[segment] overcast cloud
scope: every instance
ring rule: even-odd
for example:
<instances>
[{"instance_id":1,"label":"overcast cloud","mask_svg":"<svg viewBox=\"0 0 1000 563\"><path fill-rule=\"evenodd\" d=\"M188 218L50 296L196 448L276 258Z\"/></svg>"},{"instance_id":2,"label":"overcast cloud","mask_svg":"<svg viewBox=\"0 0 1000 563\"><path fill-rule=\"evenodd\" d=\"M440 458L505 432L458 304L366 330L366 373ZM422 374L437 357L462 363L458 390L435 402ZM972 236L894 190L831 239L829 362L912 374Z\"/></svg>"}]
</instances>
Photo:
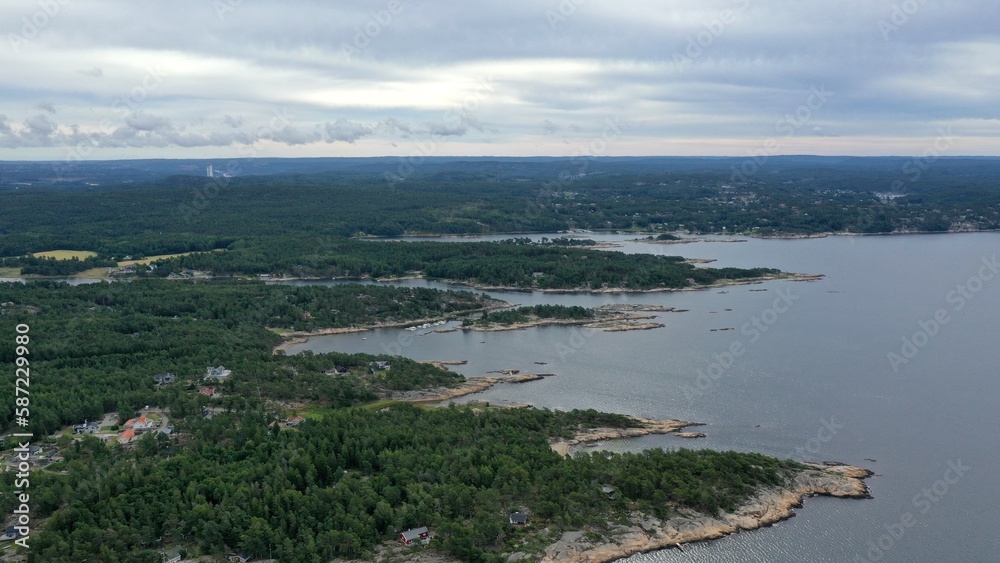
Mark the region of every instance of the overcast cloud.
<instances>
[{"instance_id":1,"label":"overcast cloud","mask_svg":"<svg viewBox=\"0 0 1000 563\"><path fill-rule=\"evenodd\" d=\"M920 154L942 135L954 136L953 154L1000 154L1000 4L994 0L842 0L823 3L782 0L629 0L521 0L468 4L422 0L379 0L342 3L314 1L176 0L166 3L99 0L12 0L0 4L0 159L31 159L163 157L224 157L251 153L260 156L346 156L404 154L430 150L439 155L667 155L682 154L737 155L763 151L773 154Z\"/></svg>"}]
</instances>

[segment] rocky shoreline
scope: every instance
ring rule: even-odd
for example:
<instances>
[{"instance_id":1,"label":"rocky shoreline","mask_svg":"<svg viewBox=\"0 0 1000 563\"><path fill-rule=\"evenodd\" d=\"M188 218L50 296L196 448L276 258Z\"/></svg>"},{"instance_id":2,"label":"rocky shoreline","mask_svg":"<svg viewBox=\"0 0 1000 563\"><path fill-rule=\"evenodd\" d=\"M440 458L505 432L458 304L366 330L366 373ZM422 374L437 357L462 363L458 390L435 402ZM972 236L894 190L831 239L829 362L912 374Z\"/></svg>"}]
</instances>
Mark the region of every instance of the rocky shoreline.
<instances>
[{"instance_id":1,"label":"rocky shoreline","mask_svg":"<svg viewBox=\"0 0 1000 563\"><path fill-rule=\"evenodd\" d=\"M558 294L603 294L612 293L616 294L625 293L635 294L640 293L654 293L688 291L695 291L737 285L749 285L778 280L795 281L818 281L824 278L825 274L781 273L752 278L733 280L721 280L711 284L705 284L680 288L655 288L647 289L605 288L595 289L581 288L553 289L512 287L508 286L486 286L454 280L440 280L444 283L469 287L481 291L507 291L534 292Z\"/></svg>"},{"instance_id":2,"label":"rocky shoreline","mask_svg":"<svg viewBox=\"0 0 1000 563\"><path fill-rule=\"evenodd\" d=\"M395 393L385 398L421 404L437 403L485 391L498 384L503 383L514 384L540 380L550 375L513 373L509 375L469 378L457 387L444 387ZM442 364L438 362L427 362L434 364Z\"/></svg>"},{"instance_id":3,"label":"rocky shoreline","mask_svg":"<svg viewBox=\"0 0 1000 563\"><path fill-rule=\"evenodd\" d=\"M693 426L701 426L705 424L688 422L674 419L659 420L635 417L628 417L642 424L641 426L632 428L596 428L577 433L571 439L550 441L550 446L553 451L563 456L568 456L572 447L582 445L590 444L606 440L613 440L638 437L656 434L673 434L677 435L686 434L680 431ZM701 438L705 435L698 433Z\"/></svg>"},{"instance_id":4,"label":"rocky shoreline","mask_svg":"<svg viewBox=\"0 0 1000 563\"><path fill-rule=\"evenodd\" d=\"M484 326L464 326L460 328L465 331L488 332L494 332L520 330L543 326L561 325L566 326L574 325L581 326L585 328L602 329L606 332L614 332L636 330L649 330L666 326L659 323L636 323L632 321L655 319L656 315L616 314L610 314L606 309L602 317L586 319L537 319L521 322L506 324L492 324Z\"/></svg>"},{"instance_id":5,"label":"rocky shoreline","mask_svg":"<svg viewBox=\"0 0 1000 563\"><path fill-rule=\"evenodd\" d=\"M456 316L491 310L510 308L511 304L500 301L493 301L485 307L452 313L446 316L431 317L404 321L388 322L383 322L357 326L320 329L313 331L295 331L282 334L284 341L273 348L272 353L276 354L294 345L307 342L310 337L365 332L381 328L401 328L419 324L436 322Z\"/></svg>"},{"instance_id":6,"label":"rocky shoreline","mask_svg":"<svg viewBox=\"0 0 1000 563\"><path fill-rule=\"evenodd\" d=\"M637 512L630 513L627 524L613 524L609 532L604 533L600 541L588 539L588 530L563 533L562 538L548 547L541 561L549 563L564 562L604 563L642 553L680 546L687 543L716 539L744 530L758 529L795 516L794 509L802 506L803 499L812 496L830 496L840 498L871 498L864 479L873 474L867 469L851 466L811 466L792 477L786 486L762 489L733 513L723 513L716 517L690 512L665 520Z\"/></svg>"}]
</instances>

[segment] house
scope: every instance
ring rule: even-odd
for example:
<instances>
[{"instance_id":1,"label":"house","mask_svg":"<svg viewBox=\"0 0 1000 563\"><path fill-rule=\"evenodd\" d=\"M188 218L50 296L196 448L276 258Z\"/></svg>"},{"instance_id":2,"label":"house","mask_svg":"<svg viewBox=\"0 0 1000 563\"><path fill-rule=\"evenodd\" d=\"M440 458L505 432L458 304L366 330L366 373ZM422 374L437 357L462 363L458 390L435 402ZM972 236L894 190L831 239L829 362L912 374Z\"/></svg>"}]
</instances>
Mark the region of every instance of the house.
<instances>
[{"instance_id":1,"label":"house","mask_svg":"<svg viewBox=\"0 0 1000 563\"><path fill-rule=\"evenodd\" d=\"M390 361L379 360L379 361L370 362L369 366L371 373L375 373L379 371L386 371L390 370L391 366Z\"/></svg>"},{"instance_id":2,"label":"house","mask_svg":"<svg viewBox=\"0 0 1000 563\"><path fill-rule=\"evenodd\" d=\"M87 420L82 424L78 424L73 426L73 434L92 434L98 431L100 427L98 423L90 422Z\"/></svg>"},{"instance_id":3,"label":"house","mask_svg":"<svg viewBox=\"0 0 1000 563\"><path fill-rule=\"evenodd\" d=\"M136 434L134 430L130 428L128 428L120 434L117 438L118 443L122 444L126 444L131 442L135 438Z\"/></svg>"},{"instance_id":4,"label":"house","mask_svg":"<svg viewBox=\"0 0 1000 563\"><path fill-rule=\"evenodd\" d=\"M601 491L611 500L616 500L617 496L615 487L608 485L603 485Z\"/></svg>"},{"instance_id":5,"label":"house","mask_svg":"<svg viewBox=\"0 0 1000 563\"><path fill-rule=\"evenodd\" d=\"M245 550L240 552L226 554L227 561L238 563L245 563L250 562L252 558Z\"/></svg>"},{"instance_id":6,"label":"house","mask_svg":"<svg viewBox=\"0 0 1000 563\"><path fill-rule=\"evenodd\" d=\"M19 535L15 527L14 526L10 526L6 528L4 534L0 537L0 541L7 541L16 539Z\"/></svg>"},{"instance_id":7,"label":"house","mask_svg":"<svg viewBox=\"0 0 1000 563\"><path fill-rule=\"evenodd\" d=\"M156 421L148 418L144 415L140 416L140 417L127 420L124 425L125 428L134 430L137 433L143 433L155 429L157 425Z\"/></svg>"},{"instance_id":8,"label":"house","mask_svg":"<svg viewBox=\"0 0 1000 563\"><path fill-rule=\"evenodd\" d=\"M224 367L223 366L213 367L207 367L207 374L205 378L206 380L210 380L225 381L232 372Z\"/></svg>"},{"instance_id":9,"label":"house","mask_svg":"<svg viewBox=\"0 0 1000 563\"><path fill-rule=\"evenodd\" d=\"M287 419L287 425L293 427L297 426L306 420L300 415L298 415Z\"/></svg>"},{"instance_id":10,"label":"house","mask_svg":"<svg viewBox=\"0 0 1000 563\"><path fill-rule=\"evenodd\" d=\"M167 551L161 552L161 554L163 557L163 563L179 563L182 559L181 555L181 551L179 547L175 547Z\"/></svg>"},{"instance_id":11,"label":"house","mask_svg":"<svg viewBox=\"0 0 1000 563\"><path fill-rule=\"evenodd\" d=\"M172 426L168 426L166 427L158 429L158 433L166 436L170 436L174 431L174 427Z\"/></svg>"},{"instance_id":12,"label":"house","mask_svg":"<svg viewBox=\"0 0 1000 563\"><path fill-rule=\"evenodd\" d=\"M509 524L516 526L523 526L527 525L528 518L526 514L519 512L515 512L509 515Z\"/></svg>"},{"instance_id":13,"label":"house","mask_svg":"<svg viewBox=\"0 0 1000 563\"><path fill-rule=\"evenodd\" d=\"M170 373L161 373L154 376L154 380L156 384L163 385L172 383L176 377Z\"/></svg>"},{"instance_id":14,"label":"house","mask_svg":"<svg viewBox=\"0 0 1000 563\"><path fill-rule=\"evenodd\" d=\"M217 396L215 388L202 388L198 390L200 394L205 395L209 397L213 397Z\"/></svg>"},{"instance_id":15,"label":"house","mask_svg":"<svg viewBox=\"0 0 1000 563\"><path fill-rule=\"evenodd\" d=\"M427 544L432 536L427 527L419 527L421 528L411 529L401 533L400 538L404 545L409 546L414 545L414 543L419 542L423 544Z\"/></svg>"},{"instance_id":16,"label":"house","mask_svg":"<svg viewBox=\"0 0 1000 563\"><path fill-rule=\"evenodd\" d=\"M333 370L328 370L324 372L327 375L333 375L337 376L344 375L348 374L349 372L348 368L342 365L336 365Z\"/></svg>"}]
</instances>

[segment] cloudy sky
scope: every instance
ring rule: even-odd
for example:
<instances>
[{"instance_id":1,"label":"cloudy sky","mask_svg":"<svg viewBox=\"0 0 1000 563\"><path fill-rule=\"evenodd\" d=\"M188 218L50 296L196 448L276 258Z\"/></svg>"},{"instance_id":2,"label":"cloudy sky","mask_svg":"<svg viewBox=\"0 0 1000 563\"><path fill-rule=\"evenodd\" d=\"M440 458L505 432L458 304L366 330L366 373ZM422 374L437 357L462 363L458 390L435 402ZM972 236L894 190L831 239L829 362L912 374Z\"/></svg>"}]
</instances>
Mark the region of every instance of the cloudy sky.
<instances>
[{"instance_id":1,"label":"cloudy sky","mask_svg":"<svg viewBox=\"0 0 1000 563\"><path fill-rule=\"evenodd\" d=\"M185 0L130 2L103 0L5 0L0 6L0 159L409 155L688 155L811 154L916 155L933 149L955 155L1000 155L1000 4L995 0L657 0L512 0L464 3L424 0L291 1L251 0Z\"/></svg>"}]
</instances>

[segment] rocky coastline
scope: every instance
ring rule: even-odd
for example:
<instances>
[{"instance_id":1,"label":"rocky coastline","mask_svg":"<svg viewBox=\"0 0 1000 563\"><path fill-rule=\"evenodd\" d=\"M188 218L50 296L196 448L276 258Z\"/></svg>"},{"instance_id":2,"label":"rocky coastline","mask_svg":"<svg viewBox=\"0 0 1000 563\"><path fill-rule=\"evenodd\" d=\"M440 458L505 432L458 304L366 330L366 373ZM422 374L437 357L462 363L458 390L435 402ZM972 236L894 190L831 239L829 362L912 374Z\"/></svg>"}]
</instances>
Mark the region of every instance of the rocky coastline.
<instances>
[{"instance_id":1,"label":"rocky coastline","mask_svg":"<svg viewBox=\"0 0 1000 563\"><path fill-rule=\"evenodd\" d=\"M810 466L791 477L785 487L774 487L762 489L734 512L711 516L689 511L665 521L639 512L630 513L627 524L612 524L609 531L599 532L600 540L590 539L597 530L585 530L565 532L560 539L546 548L542 561L548 563L578 562L583 563L605 563L641 553L682 546L687 543L711 540L742 531L758 529L795 516L794 509L801 507L805 498L813 496L828 496L840 498L871 498L864 480L873 474L868 470L857 466Z\"/></svg>"}]
</instances>

